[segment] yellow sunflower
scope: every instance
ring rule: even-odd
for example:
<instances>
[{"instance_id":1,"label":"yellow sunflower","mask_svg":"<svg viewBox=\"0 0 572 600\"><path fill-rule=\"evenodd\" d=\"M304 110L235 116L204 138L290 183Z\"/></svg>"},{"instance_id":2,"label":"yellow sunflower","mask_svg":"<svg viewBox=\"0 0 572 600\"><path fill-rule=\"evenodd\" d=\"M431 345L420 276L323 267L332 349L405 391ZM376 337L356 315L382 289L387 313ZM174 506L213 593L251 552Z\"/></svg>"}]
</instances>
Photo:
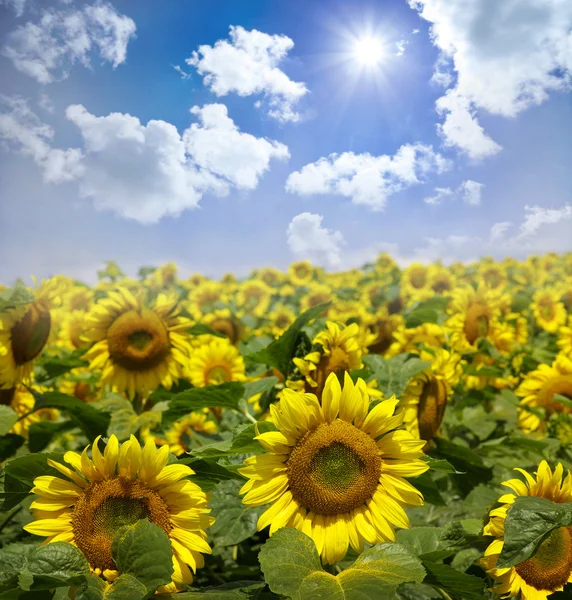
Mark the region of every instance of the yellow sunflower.
<instances>
[{"instance_id":1,"label":"yellow sunflower","mask_svg":"<svg viewBox=\"0 0 572 600\"><path fill-rule=\"evenodd\" d=\"M406 328L402 319L399 327L393 331L394 342L390 346L386 353L389 356L394 356L405 352L418 354L423 346L442 347L445 343L446 334L444 329L440 325L432 323L424 323L412 328Z\"/></svg>"},{"instance_id":2,"label":"yellow sunflower","mask_svg":"<svg viewBox=\"0 0 572 600\"><path fill-rule=\"evenodd\" d=\"M267 267L260 270L257 274L257 278L264 282L266 284L271 287L275 287L279 285L286 280L285 274L277 269L271 267Z\"/></svg>"},{"instance_id":3,"label":"yellow sunflower","mask_svg":"<svg viewBox=\"0 0 572 600\"><path fill-rule=\"evenodd\" d=\"M556 289L547 288L537 291L533 296L530 307L537 325L544 330L550 333L557 333L559 328L566 323L567 316L565 304L559 300L561 295Z\"/></svg>"},{"instance_id":4,"label":"yellow sunflower","mask_svg":"<svg viewBox=\"0 0 572 600\"><path fill-rule=\"evenodd\" d=\"M528 373L516 391L516 395L521 398L520 405L524 407L539 407L545 409L546 417L549 417L552 413L571 412L567 407L553 398L555 394L561 395L572 401L572 360L563 354L559 354L551 366L544 364L540 364L537 370ZM532 432L538 430L544 430L544 422L539 416L525 409L519 409L519 425L525 432Z\"/></svg>"},{"instance_id":5,"label":"yellow sunflower","mask_svg":"<svg viewBox=\"0 0 572 600\"><path fill-rule=\"evenodd\" d=\"M387 253L383 252L376 258L375 262L376 270L380 273L390 273L398 268L393 258Z\"/></svg>"},{"instance_id":6,"label":"yellow sunflower","mask_svg":"<svg viewBox=\"0 0 572 600\"><path fill-rule=\"evenodd\" d=\"M429 285L434 293L446 296L456 287L455 277L451 271L445 267L439 264L429 265L428 271Z\"/></svg>"},{"instance_id":7,"label":"yellow sunflower","mask_svg":"<svg viewBox=\"0 0 572 600\"><path fill-rule=\"evenodd\" d=\"M219 384L230 381L245 381L245 367L243 359L238 349L226 339L214 338L194 350L187 364L187 376L195 387L200 387Z\"/></svg>"},{"instance_id":8,"label":"yellow sunflower","mask_svg":"<svg viewBox=\"0 0 572 600\"><path fill-rule=\"evenodd\" d=\"M429 361L431 365L426 370L412 378L402 396L400 404L404 411L404 423L407 430L416 438L428 441L432 440L438 433L452 389L457 384L462 373L459 355L440 348L436 348L431 351L421 351L420 358L425 361Z\"/></svg>"},{"instance_id":9,"label":"yellow sunflower","mask_svg":"<svg viewBox=\"0 0 572 600\"><path fill-rule=\"evenodd\" d=\"M491 261L481 262L478 268L478 278L485 283L488 288L495 290L502 290L506 285L508 280L506 268L501 264Z\"/></svg>"},{"instance_id":10,"label":"yellow sunflower","mask_svg":"<svg viewBox=\"0 0 572 600\"><path fill-rule=\"evenodd\" d=\"M224 286L219 283L206 280L191 288L188 298L189 298L188 308L189 312L196 320L200 320L202 316L211 312L221 303L226 303L228 296Z\"/></svg>"},{"instance_id":11,"label":"yellow sunflower","mask_svg":"<svg viewBox=\"0 0 572 600\"><path fill-rule=\"evenodd\" d=\"M331 288L326 285L318 283L312 283L306 293L303 297L301 303L301 311L303 312L320 304L331 300L333 296Z\"/></svg>"},{"instance_id":12,"label":"yellow sunflower","mask_svg":"<svg viewBox=\"0 0 572 600\"><path fill-rule=\"evenodd\" d=\"M250 314L259 317L263 316L270 304L272 295L272 289L264 282L256 280L248 280L240 285L236 298L237 305L242 314Z\"/></svg>"},{"instance_id":13,"label":"yellow sunflower","mask_svg":"<svg viewBox=\"0 0 572 600\"><path fill-rule=\"evenodd\" d=\"M204 315L201 321L213 329L225 335L230 341L234 345L246 337L246 329L242 322L227 308L221 309L215 309Z\"/></svg>"},{"instance_id":14,"label":"yellow sunflower","mask_svg":"<svg viewBox=\"0 0 572 600\"><path fill-rule=\"evenodd\" d=\"M359 378L355 385L346 372L343 390L335 373L329 376L320 400L313 394L299 393L285 389L279 402L270 406L271 419L279 431L264 432L256 438L269 453L248 458L240 471L248 480L241 489L244 504L250 506L271 505L258 519L258 530L270 526L270 534L283 527L296 528L312 538L324 563L332 564L343 559L350 545L358 554L364 550L364 540L371 544L395 539L394 526L405 528L410 526L404 507L420 506L423 502L422 494L403 478L426 472L428 465L420 459L424 442L413 438L407 431L395 429L402 423L403 413L393 415L398 401L393 398L382 401L369 412L369 397L365 382Z\"/></svg>"},{"instance_id":15,"label":"yellow sunflower","mask_svg":"<svg viewBox=\"0 0 572 600\"><path fill-rule=\"evenodd\" d=\"M282 304L278 304L274 306L272 311L267 315L270 322L270 332L274 337L278 337L292 325L296 318L296 314L289 306Z\"/></svg>"},{"instance_id":16,"label":"yellow sunflower","mask_svg":"<svg viewBox=\"0 0 572 600\"><path fill-rule=\"evenodd\" d=\"M402 272L401 279L401 286L403 295L410 301L419 301L427 299L433 295L434 293L430 286L429 272L427 267L419 263L413 263Z\"/></svg>"},{"instance_id":17,"label":"yellow sunflower","mask_svg":"<svg viewBox=\"0 0 572 600\"><path fill-rule=\"evenodd\" d=\"M64 301L64 305L67 310L76 311L88 311L91 307L93 300L94 293L89 287L76 285L66 294Z\"/></svg>"},{"instance_id":18,"label":"yellow sunflower","mask_svg":"<svg viewBox=\"0 0 572 600\"><path fill-rule=\"evenodd\" d=\"M190 451L191 447L190 442L196 432L211 435L217 431L217 426L214 421L208 419L208 409L204 412L191 412L188 416L177 421L165 432L165 443L169 445L170 452L177 456Z\"/></svg>"},{"instance_id":19,"label":"yellow sunflower","mask_svg":"<svg viewBox=\"0 0 572 600\"><path fill-rule=\"evenodd\" d=\"M398 314L389 314L387 306L377 310L375 314L370 316L367 322L367 327L374 336L368 346L368 351L372 353L381 354L385 354L390 347L395 342L394 334L405 329L404 324L404 320L402 316Z\"/></svg>"},{"instance_id":20,"label":"yellow sunflower","mask_svg":"<svg viewBox=\"0 0 572 600\"><path fill-rule=\"evenodd\" d=\"M356 322L344 327L329 320L326 324L326 330L322 331L315 336L313 343L321 348L306 355L303 359L297 358L292 359L294 363L304 377L306 382L305 388L308 392L312 391L320 395L327 379L331 373L341 378L346 371L363 368L362 357L364 350L360 344L360 329Z\"/></svg>"},{"instance_id":21,"label":"yellow sunflower","mask_svg":"<svg viewBox=\"0 0 572 600\"><path fill-rule=\"evenodd\" d=\"M207 497L199 486L186 478L194 473L190 467L180 464L167 465L170 447L164 446L157 450L153 441L148 440L143 450L134 435L120 446L116 437L112 434L102 455L98 446L99 436L92 445L92 460L88 457L86 448L81 455L71 451L65 453L64 459L74 470L48 458L48 464L66 477L42 476L35 478L32 491L39 496L31 505L35 520L23 528L30 533L46 537L45 543L60 541L73 543L82 551L94 573L112 579L118 574L111 553L111 546L114 535L119 527L133 524L145 517L163 529L170 539L173 551L173 571L171 590L192 582L192 573L205 564L201 553L211 553L205 531L215 520L208 516Z\"/></svg>"},{"instance_id":22,"label":"yellow sunflower","mask_svg":"<svg viewBox=\"0 0 572 600\"><path fill-rule=\"evenodd\" d=\"M311 263L307 261L301 261L290 264L288 271L289 279L294 286L307 286L313 279L315 274L315 270Z\"/></svg>"},{"instance_id":23,"label":"yellow sunflower","mask_svg":"<svg viewBox=\"0 0 572 600\"><path fill-rule=\"evenodd\" d=\"M0 389L12 388L19 382L29 383L32 372L34 359L42 352L50 335L52 327L52 319L51 312L59 301L66 288L58 278L53 278L42 282L40 286L29 290L33 295L32 303L7 308L0 313Z\"/></svg>"},{"instance_id":24,"label":"yellow sunflower","mask_svg":"<svg viewBox=\"0 0 572 600\"><path fill-rule=\"evenodd\" d=\"M502 495L498 500L504 506L491 510L489 523L484 529L485 534L496 538L486 549L484 558L480 562L497 584L491 591L506 598L514 598L518 597L522 600L544 600L552 594L563 589L564 585L572 580L572 528L563 527L555 530L541 544L533 557L510 568L495 568L504 543L504 525L508 509L518 496L530 496L544 498L556 503L568 503L572 501L572 477L569 472L563 480L563 467L559 463L553 473L546 461L542 461L534 477L522 469L514 469L524 475L525 481L515 478L502 483L513 492Z\"/></svg>"},{"instance_id":25,"label":"yellow sunflower","mask_svg":"<svg viewBox=\"0 0 572 600\"><path fill-rule=\"evenodd\" d=\"M560 327L559 334L559 338L557 344L564 355L572 358L572 315L568 319L568 325Z\"/></svg>"},{"instance_id":26,"label":"yellow sunflower","mask_svg":"<svg viewBox=\"0 0 572 600\"><path fill-rule=\"evenodd\" d=\"M119 288L97 303L87 318L86 338L97 343L83 356L90 362L90 369L101 370L101 384L109 383L122 392L126 392L131 400L137 393L144 396L162 385L169 389L182 375L183 366L187 361L190 348L185 330L189 328L189 321L178 316L178 303L176 297L159 294L153 306L147 307L126 288Z\"/></svg>"},{"instance_id":27,"label":"yellow sunflower","mask_svg":"<svg viewBox=\"0 0 572 600\"><path fill-rule=\"evenodd\" d=\"M81 310L72 310L63 317L58 333L57 344L67 349L74 350L89 346L90 344L89 340L85 338L86 326L86 313Z\"/></svg>"},{"instance_id":28,"label":"yellow sunflower","mask_svg":"<svg viewBox=\"0 0 572 600\"><path fill-rule=\"evenodd\" d=\"M33 410L35 403L35 399L32 393L24 386L18 386L10 390L5 390L9 397L10 395L9 404L19 417L23 417ZM35 423L46 420L53 421L57 420L59 416L59 411L52 409L40 409L16 422L10 430L10 432L21 436L27 438L29 433L30 426Z\"/></svg>"}]
</instances>

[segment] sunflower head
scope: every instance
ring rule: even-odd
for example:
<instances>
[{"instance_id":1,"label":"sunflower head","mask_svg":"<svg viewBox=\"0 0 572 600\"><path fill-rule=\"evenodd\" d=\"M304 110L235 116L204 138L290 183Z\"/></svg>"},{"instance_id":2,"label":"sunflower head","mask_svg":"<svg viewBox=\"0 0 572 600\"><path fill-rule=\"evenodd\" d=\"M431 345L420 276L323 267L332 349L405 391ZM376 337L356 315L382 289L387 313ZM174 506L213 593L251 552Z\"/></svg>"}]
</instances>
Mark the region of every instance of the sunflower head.
<instances>
[{"instance_id":1,"label":"sunflower head","mask_svg":"<svg viewBox=\"0 0 572 600\"><path fill-rule=\"evenodd\" d=\"M290 280L294 286L306 286L314 277L315 273L315 269L309 261L299 261L291 264L288 269L288 273Z\"/></svg>"},{"instance_id":2,"label":"sunflower head","mask_svg":"<svg viewBox=\"0 0 572 600\"><path fill-rule=\"evenodd\" d=\"M245 337L246 329L241 320L237 317L226 307L221 309L216 309L208 313L203 317L202 321L216 331L225 335L234 346Z\"/></svg>"},{"instance_id":3,"label":"sunflower head","mask_svg":"<svg viewBox=\"0 0 572 600\"><path fill-rule=\"evenodd\" d=\"M195 387L200 387L219 384L230 381L243 381L245 377L245 367L243 358L237 348L231 344L229 340L220 338L213 338L194 350L187 364L187 375Z\"/></svg>"},{"instance_id":4,"label":"sunflower head","mask_svg":"<svg viewBox=\"0 0 572 600\"><path fill-rule=\"evenodd\" d=\"M537 325L544 330L550 333L557 333L560 327L566 323L567 316L565 304L560 301L561 295L555 288L546 289L537 291L534 295L530 307L535 319Z\"/></svg>"},{"instance_id":5,"label":"sunflower head","mask_svg":"<svg viewBox=\"0 0 572 600\"><path fill-rule=\"evenodd\" d=\"M240 472L249 479L240 492L245 494L243 503L255 506L271 503L257 523L260 530L270 524L270 534L282 527L294 527L312 537L324 562L333 563L343 558L350 544L358 552L362 552L364 540L372 544L385 540L395 540L394 526L409 527L409 522L402 507L420 505L423 497L402 477L417 475L427 470L427 464L421 460L423 441L416 440L406 431L397 429L403 420L402 413L394 414L397 402L394 398L382 401L370 410L368 388L361 378L354 384L346 371L343 389L337 376L332 373L327 379L320 399L314 395L285 389L279 402L270 406L270 417L277 429L256 437L268 454L248 458Z\"/></svg>"}]
</instances>

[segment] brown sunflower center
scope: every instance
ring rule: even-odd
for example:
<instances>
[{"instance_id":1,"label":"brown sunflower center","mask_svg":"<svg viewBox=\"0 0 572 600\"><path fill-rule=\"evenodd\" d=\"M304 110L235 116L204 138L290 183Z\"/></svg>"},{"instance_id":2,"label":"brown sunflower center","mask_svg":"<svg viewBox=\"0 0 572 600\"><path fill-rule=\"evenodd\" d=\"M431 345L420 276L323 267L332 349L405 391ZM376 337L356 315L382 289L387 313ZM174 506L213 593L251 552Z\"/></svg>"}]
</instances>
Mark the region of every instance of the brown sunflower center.
<instances>
[{"instance_id":1,"label":"brown sunflower center","mask_svg":"<svg viewBox=\"0 0 572 600\"><path fill-rule=\"evenodd\" d=\"M501 285L503 279L501 274L497 271L489 271L484 274L484 279L488 286L494 289Z\"/></svg>"},{"instance_id":2,"label":"brown sunflower center","mask_svg":"<svg viewBox=\"0 0 572 600\"><path fill-rule=\"evenodd\" d=\"M515 569L525 582L538 590L547 590L554 591L559 589L566 584L572 572L572 540L570 528L563 527L552 532L548 538L544 540L533 557L517 565Z\"/></svg>"},{"instance_id":3,"label":"brown sunflower center","mask_svg":"<svg viewBox=\"0 0 572 600\"><path fill-rule=\"evenodd\" d=\"M72 518L72 524L75 543L85 556L92 568L105 569L116 569L111 553L111 545L115 534L120 527L134 524L141 519L147 518L168 533L172 527L168 507L158 493L148 488L138 480L121 477L115 478L92 483L79 498L75 506Z\"/></svg>"},{"instance_id":4,"label":"brown sunflower center","mask_svg":"<svg viewBox=\"0 0 572 600\"><path fill-rule=\"evenodd\" d=\"M32 304L24 316L12 327L11 332L12 347L13 357L16 365L22 365L34 359L43 349L49 336L51 328L51 319L50 312L34 304Z\"/></svg>"},{"instance_id":5,"label":"brown sunflower center","mask_svg":"<svg viewBox=\"0 0 572 600\"><path fill-rule=\"evenodd\" d=\"M542 317L547 320L552 320L555 316L555 307L554 303L553 303L548 300L539 303L539 311Z\"/></svg>"},{"instance_id":6,"label":"brown sunflower center","mask_svg":"<svg viewBox=\"0 0 572 600\"><path fill-rule=\"evenodd\" d=\"M418 412L418 422L420 438L427 441L433 439L438 432L444 415L447 402L447 391L443 382L431 377L424 385L419 399Z\"/></svg>"},{"instance_id":7,"label":"brown sunflower center","mask_svg":"<svg viewBox=\"0 0 572 600\"><path fill-rule=\"evenodd\" d=\"M451 281L447 279L440 279L435 282L432 287L433 291L438 294L452 289Z\"/></svg>"},{"instance_id":8,"label":"brown sunflower center","mask_svg":"<svg viewBox=\"0 0 572 600\"><path fill-rule=\"evenodd\" d=\"M553 401L553 397L557 394L572 400L572 375L559 375L546 382L539 393L539 404L545 407L547 414L549 415L555 412L571 412L563 403Z\"/></svg>"},{"instance_id":9,"label":"brown sunflower center","mask_svg":"<svg viewBox=\"0 0 572 600\"><path fill-rule=\"evenodd\" d=\"M206 369L205 378L208 385L214 385L223 383L232 380L232 373L227 365L214 365Z\"/></svg>"},{"instance_id":10,"label":"brown sunflower center","mask_svg":"<svg viewBox=\"0 0 572 600\"><path fill-rule=\"evenodd\" d=\"M144 371L154 368L163 361L170 351L170 343L168 331L160 317L151 310L144 308L140 313L134 310L130 310L117 318L108 329L107 335L110 357L118 365L130 371Z\"/></svg>"},{"instance_id":11,"label":"brown sunflower center","mask_svg":"<svg viewBox=\"0 0 572 600\"><path fill-rule=\"evenodd\" d=\"M216 331L222 333L227 336L232 344L237 343L239 335L237 326L231 319L225 318L217 318L210 323L209 326Z\"/></svg>"},{"instance_id":12,"label":"brown sunflower center","mask_svg":"<svg viewBox=\"0 0 572 600\"><path fill-rule=\"evenodd\" d=\"M426 283L426 271L419 269L417 269L413 271L412 270L410 278L411 284L414 288L419 289L423 288Z\"/></svg>"},{"instance_id":13,"label":"brown sunflower center","mask_svg":"<svg viewBox=\"0 0 572 600\"><path fill-rule=\"evenodd\" d=\"M389 319L380 319L374 326L373 330L377 335L375 341L369 347L370 352L374 353L383 354L389 347L393 341L393 333L396 328L393 322Z\"/></svg>"},{"instance_id":14,"label":"brown sunflower center","mask_svg":"<svg viewBox=\"0 0 572 600\"><path fill-rule=\"evenodd\" d=\"M335 373L341 381L345 371L351 371L350 358L347 352L341 346L334 346L331 350L329 355L322 355L316 369L312 375L317 384L317 388L308 387L307 391L320 396L326 381L330 373Z\"/></svg>"},{"instance_id":15,"label":"brown sunflower center","mask_svg":"<svg viewBox=\"0 0 572 600\"><path fill-rule=\"evenodd\" d=\"M378 485L381 469L381 461L376 443L371 437L348 422L339 419L330 423L322 423L317 428L306 433L293 450L287 463L287 471L291 492L295 500L308 510L320 515L332 515L346 513L360 506L372 496Z\"/></svg>"},{"instance_id":16,"label":"brown sunflower center","mask_svg":"<svg viewBox=\"0 0 572 600\"><path fill-rule=\"evenodd\" d=\"M489 308L483 304L477 303L468 308L465 320L464 332L468 342L472 345L479 338L486 337L489 331L490 321L489 317L490 313Z\"/></svg>"}]
</instances>

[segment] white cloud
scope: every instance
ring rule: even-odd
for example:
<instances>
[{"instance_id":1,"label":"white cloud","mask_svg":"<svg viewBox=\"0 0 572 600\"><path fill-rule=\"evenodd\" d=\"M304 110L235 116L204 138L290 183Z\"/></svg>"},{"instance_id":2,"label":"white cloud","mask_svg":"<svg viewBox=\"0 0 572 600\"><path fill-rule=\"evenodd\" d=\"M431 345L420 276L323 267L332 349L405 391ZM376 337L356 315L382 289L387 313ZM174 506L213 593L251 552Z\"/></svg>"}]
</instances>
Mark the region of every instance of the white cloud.
<instances>
[{"instance_id":1,"label":"white cloud","mask_svg":"<svg viewBox=\"0 0 572 600\"><path fill-rule=\"evenodd\" d=\"M354 204L362 204L378 211L385 208L389 196L417 184L421 183L430 172L440 173L451 167L451 163L441 155L434 152L432 147L417 143L402 145L393 156L387 155L373 156L369 154L356 154L349 152L333 154L306 165L300 170L290 174L286 183L286 191L302 195L323 194L340 195L351 199Z\"/></svg>"},{"instance_id":2,"label":"white cloud","mask_svg":"<svg viewBox=\"0 0 572 600\"><path fill-rule=\"evenodd\" d=\"M186 80L190 78L191 76L190 74L185 71L178 65L171 65L179 74L181 77L181 79Z\"/></svg>"},{"instance_id":3,"label":"white cloud","mask_svg":"<svg viewBox=\"0 0 572 600\"><path fill-rule=\"evenodd\" d=\"M492 225L490 232L490 242L493 243L501 241L505 238L505 233L509 230L512 225L513 224L507 221L505 222L499 222Z\"/></svg>"},{"instance_id":4,"label":"white cloud","mask_svg":"<svg viewBox=\"0 0 572 600\"><path fill-rule=\"evenodd\" d=\"M125 61L128 42L134 36L136 27L134 21L128 17L117 12L108 2L97 2L78 9L45 10L37 24L30 21L20 26L9 34L2 53L13 62L15 68L44 84L66 78L72 65L78 62L86 66L90 66L90 54L95 53L104 61L111 63L114 68Z\"/></svg>"},{"instance_id":5,"label":"white cloud","mask_svg":"<svg viewBox=\"0 0 572 600\"><path fill-rule=\"evenodd\" d=\"M6 146L14 149L24 155L31 157L41 170L45 181L51 183L60 183L76 179L84 172L81 164L82 154L81 150L75 148L64 150L52 148L51 143L54 133L52 128L42 123L34 113L30 110L26 101L22 99L0 96L0 138Z\"/></svg>"},{"instance_id":6,"label":"white cloud","mask_svg":"<svg viewBox=\"0 0 572 600\"><path fill-rule=\"evenodd\" d=\"M462 200L467 204L473 206L477 206L481 204L481 194L484 184L479 183L471 180L465 180L459 187L458 192Z\"/></svg>"},{"instance_id":7,"label":"white cloud","mask_svg":"<svg viewBox=\"0 0 572 600\"><path fill-rule=\"evenodd\" d=\"M441 188L439 187L434 189L435 193L433 196L424 198L424 202L431 205L437 205L442 204L444 200L448 199L453 197L453 190L450 188Z\"/></svg>"},{"instance_id":8,"label":"white cloud","mask_svg":"<svg viewBox=\"0 0 572 600\"><path fill-rule=\"evenodd\" d=\"M32 157L42 170L45 181L55 183L77 180L81 197L91 199L97 209L113 211L122 217L145 223L153 223L168 215L176 216L186 209L196 208L204 193L226 195L232 188L253 189L273 158L288 158L288 149L284 145L240 132L221 105L207 105L202 108L194 107L191 112L199 116L200 124L193 124L180 135L174 125L161 120L151 120L145 125L129 114L114 113L98 118L80 105L70 105L66 111L66 117L78 127L83 139L83 148L62 150L52 147L53 130L39 120L23 100L7 98L7 110L0 112L0 139L23 154Z\"/></svg>"},{"instance_id":9,"label":"white cloud","mask_svg":"<svg viewBox=\"0 0 572 600\"><path fill-rule=\"evenodd\" d=\"M241 132L228 115L226 106L221 104L210 104L201 108L196 106L191 109L191 113L197 116L201 123L192 125L184 132L183 139L186 149L198 166L226 179L240 189L255 189L261 175L268 170L271 159L289 159L289 149L283 144Z\"/></svg>"},{"instance_id":10,"label":"white cloud","mask_svg":"<svg viewBox=\"0 0 572 600\"><path fill-rule=\"evenodd\" d=\"M26 0L0 0L0 5L4 5L9 6L13 9L17 17L21 17L23 15L26 3Z\"/></svg>"},{"instance_id":11,"label":"white cloud","mask_svg":"<svg viewBox=\"0 0 572 600\"><path fill-rule=\"evenodd\" d=\"M467 99L451 89L442 97L437 100L436 107L439 114L445 116L443 123L437 125L437 130L445 145L449 147L457 147L472 160L477 161L498 153L502 148L486 134L478 122Z\"/></svg>"},{"instance_id":12,"label":"white cloud","mask_svg":"<svg viewBox=\"0 0 572 600\"><path fill-rule=\"evenodd\" d=\"M40 93L37 104L44 111L51 114L54 112L54 106L52 101L50 97L45 93Z\"/></svg>"},{"instance_id":13,"label":"white cloud","mask_svg":"<svg viewBox=\"0 0 572 600\"><path fill-rule=\"evenodd\" d=\"M402 56L405 52L406 48L409 43L409 41L404 39L400 40L396 43L396 56Z\"/></svg>"},{"instance_id":14,"label":"white cloud","mask_svg":"<svg viewBox=\"0 0 572 600\"><path fill-rule=\"evenodd\" d=\"M337 267L341 265L340 251L345 242L341 232L328 229L322 226L323 216L316 214L305 212L294 217L287 228L287 240L289 248L295 257L300 260L309 260L319 265L327 267Z\"/></svg>"},{"instance_id":15,"label":"white cloud","mask_svg":"<svg viewBox=\"0 0 572 600\"><path fill-rule=\"evenodd\" d=\"M284 59L295 43L285 35L271 35L255 30L248 31L239 26L230 26L230 40L218 40L214 46L202 45L185 61L190 65L194 66L203 78L203 82L218 96L224 96L232 92L242 96L262 94L265 100L264 105L269 116L283 122L300 120L300 116L295 110L295 106L308 91L304 83L292 81L278 66Z\"/></svg>"},{"instance_id":16,"label":"white cloud","mask_svg":"<svg viewBox=\"0 0 572 600\"><path fill-rule=\"evenodd\" d=\"M562 207L557 209L549 208L543 208L538 205L534 206L525 205L525 220L521 225L517 239L529 238L534 235L545 225L556 224L566 220L572 220L572 205L567 204ZM572 241L572 227L569 234Z\"/></svg>"},{"instance_id":17,"label":"white cloud","mask_svg":"<svg viewBox=\"0 0 572 600\"><path fill-rule=\"evenodd\" d=\"M501 149L482 130L476 119L473 110L477 109L506 117L513 117L530 106L542 103L552 90L569 90L571 82L572 54L572 3L567 0L469 0L454 2L447 0L409 0L410 6L418 11L421 17L431 23L431 37L444 59L452 61L456 82L448 101L440 103L441 111L453 113L454 126L450 123L443 126L441 132L446 142L459 147L473 158L481 159ZM464 140L462 132L467 132Z\"/></svg>"}]
</instances>

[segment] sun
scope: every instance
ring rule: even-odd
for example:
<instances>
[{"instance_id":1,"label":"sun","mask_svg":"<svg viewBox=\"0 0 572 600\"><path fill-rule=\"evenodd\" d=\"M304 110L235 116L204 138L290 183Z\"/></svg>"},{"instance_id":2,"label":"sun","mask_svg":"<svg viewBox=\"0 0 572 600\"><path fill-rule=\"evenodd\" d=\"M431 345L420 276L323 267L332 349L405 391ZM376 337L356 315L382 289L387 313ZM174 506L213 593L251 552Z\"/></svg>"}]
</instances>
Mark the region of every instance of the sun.
<instances>
[{"instance_id":1,"label":"sun","mask_svg":"<svg viewBox=\"0 0 572 600\"><path fill-rule=\"evenodd\" d=\"M372 67L380 63L384 57L385 51L384 45L381 39L377 37L369 36L360 38L355 42L353 52L355 59L362 65L368 67Z\"/></svg>"}]
</instances>

